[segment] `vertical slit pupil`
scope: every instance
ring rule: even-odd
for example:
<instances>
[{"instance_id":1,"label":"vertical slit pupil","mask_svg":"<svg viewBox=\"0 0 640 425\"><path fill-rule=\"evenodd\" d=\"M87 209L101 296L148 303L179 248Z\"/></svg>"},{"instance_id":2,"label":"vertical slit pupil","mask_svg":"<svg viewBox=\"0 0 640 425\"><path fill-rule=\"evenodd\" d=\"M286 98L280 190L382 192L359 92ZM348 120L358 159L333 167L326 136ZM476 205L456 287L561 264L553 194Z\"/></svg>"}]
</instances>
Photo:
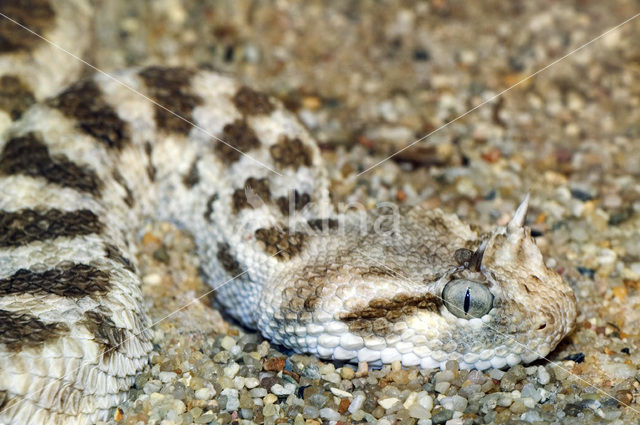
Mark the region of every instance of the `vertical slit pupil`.
<instances>
[{"instance_id":1,"label":"vertical slit pupil","mask_svg":"<svg viewBox=\"0 0 640 425\"><path fill-rule=\"evenodd\" d=\"M465 294L464 305L464 310L465 314L467 314L469 310L470 304L470 289L468 286Z\"/></svg>"}]
</instances>

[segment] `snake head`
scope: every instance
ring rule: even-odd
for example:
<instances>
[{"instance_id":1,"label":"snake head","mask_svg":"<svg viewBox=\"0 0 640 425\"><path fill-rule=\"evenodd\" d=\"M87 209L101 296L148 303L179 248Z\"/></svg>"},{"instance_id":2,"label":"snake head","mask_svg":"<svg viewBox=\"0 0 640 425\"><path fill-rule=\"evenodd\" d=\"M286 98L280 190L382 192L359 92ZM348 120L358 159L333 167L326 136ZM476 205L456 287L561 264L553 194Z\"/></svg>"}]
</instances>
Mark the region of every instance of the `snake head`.
<instances>
[{"instance_id":1,"label":"snake head","mask_svg":"<svg viewBox=\"0 0 640 425\"><path fill-rule=\"evenodd\" d=\"M575 299L570 288L557 273L545 266L541 253L524 222L528 203L527 197L508 225L497 229L487 237L480 236L457 217L437 209L412 208L400 214L397 224L390 232L371 231L356 238L352 229L311 240L304 257L294 259L287 268L271 280L268 291L263 290L256 321L260 330L271 340L300 352L309 352L323 358L365 362L372 364L400 361L405 367L415 365L425 368L445 367L447 360L457 360L462 368L485 369L532 361L548 354L571 329L576 315Z\"/></svg>"},{"instance_id":2,"label":"snake head","mask_svg":"<svg viewBox=\"0 0 640 425\"><path fill-rule=\"evenodd\" d=\"M467 353L477 353L478 341L496 347L492 356L481 353L478 359L472 354L467 356L467 360L474 360L473 365L480 369L492 366L496 367L523 362L529 362L547 355L573 327L576 316L576 304L572 290L557 273L546 266L541 253L525 224L529 195L527 195L508 224L495 230L488 239L483 242L465 265L468 270L466 276L450 280L442 291L444 303L449 313L455 317L461 327L458 337L464 341L469 341L469 345L461 347ZM483 332L472 331L475 341L470 341L465 331L467 321L481 321L477 324Z\"/></svg>"}]
</instances>

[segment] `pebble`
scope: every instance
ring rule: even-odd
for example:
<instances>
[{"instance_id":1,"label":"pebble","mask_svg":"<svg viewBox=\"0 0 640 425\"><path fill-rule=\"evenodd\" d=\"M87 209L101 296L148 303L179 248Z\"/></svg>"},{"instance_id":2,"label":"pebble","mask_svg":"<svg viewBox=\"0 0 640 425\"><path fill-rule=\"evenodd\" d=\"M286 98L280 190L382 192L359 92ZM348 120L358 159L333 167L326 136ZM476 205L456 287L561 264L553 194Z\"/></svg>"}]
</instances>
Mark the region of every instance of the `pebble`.
<instances>
[{"instance_id":1,"label":"pebble","mask_svg":"<svg viewBox=\"0 0 640 425\"><path fill-rule=\"evenodd\" d=\"M440 382L435 385L435 391L439 393L445 393L449 388L451 384L448 382Z\"/></svg>"},{"instance_id":2,"label":"pebble","mask_svg":"<svg viewBox=\"0 0 640 425\"><path fill-rule=\"evenodd\" d=\"M397 403L401 402L400 401L399 399L394 397L389 397L391 398L387 398L378 400L378 404L384 408L386 410L390 409L393 406Z\"/></svg>"},{"instance_id":3,"label":"pebble","mask_svg":"<svg viewBox=\"0 0 640 425\"><path fill-rule=\"evenodd\" d=\"M445 371L440 371L436 373L434 378L436 383L447 382L451 382L454 378L454 372L450 370L443 370Z\"/></svg>"},{"instance_id":4,"label":"pebble","mask_svg":"<svg viewBox=\"0 0 640 425\"><path fill-rule=\"evenodd\" d=\"M169 383L173 381L177 378L177 374L175 372L165 371L160 371L158 375L159 379L164 383Z\"/></svg>"},{"instance_id":5,"label":"pebble","mask_svg":"<svg viewBox=\"0 0 640 425\"><path fill-rule=\"evenodd\" d=\"M341 416L338 412L330 408L323 408L319 410L320 417L332 421L336 421L340 420L340 416Z\"/></svg>"},{"instance_id":6,"label":"pebble","mask_svg":"<svg viewBox=\"0 0 640 425\"><path fill-rule=\"evenodd\" d=\"M548 384L550 382L551 378L550 374L549 373L544 366L539 366L537 372L537 380L539 384L544 385Z\"/></svg>"},{"instance_id":7,"label":"pebble","mask_svg":"<svg viewBox=\"0 0 640 425\"><path fill-rule=\"evenodd\" d=\"M349 406L348 411L353 414L361 408L366 398L365 395L361 394L358 394L354 395L352 400Z\"/></svg>"},{"instance_id":8,"label":"pebble","mask_svg":"<svg viewBox=\"0 0 640 425\"><path fill-rule=\"evenodd\" d=\"M331 387L330 390L333 394L339 397L343 397L349 398L353 397L351 393L341 390L337 388Z\"/></svg>"},{"instance_id":9,"label":"pebble","mask_svg":"<svg viewBox=\"0 0 640 425\"><path fill-rule=\"evenodd\" d=\"M319 409L315 407L310 405L306 405L303 409L303 413L304 417L312 419L319 417L320 415Z\"/></svg>"},{"instance_id":10,"label":"pebble","mask_svg":"<svg viewBox=\"0 0 640 425\"><path fill-rule=\"evenodd\" d=\"M224 368L223 371L224 375L229 378L234 378L240 369L240 366L236 363L231 363L231 364Z\"/></svg>"},{"instance_id":11,"label":"pebble","mask_svg":"<svg viewBox=\"0 0 640 425\"><path fill-rule=\"evenodd\" d=\"M230 336L226 336L221 339L220 343L221 347L228 351L236 344L236 340Z\"/></svg>"},{"instance_id":12,"label":"pebble","mask_svg":"<svg viewBox=\"0 0 640 425\"><path fill-rule=\"evenodd\" d=\"M458 395L455 395L450 397L445 397L440 400L440 404L446 409L455 411L462 412L467 408L468 400Z\"/></svg>"},{"instance_id":13,"label":"pebble","mask_svg":"<svg viewBox=\"0 0 640 425\"><path fill-rule=\"evenodd\" d=\"M260 383L258 379L254 377L246 377L244 381L244 386L249 389L251 389L257 387L259 384Z\"/></svg>"},{"instance_id":14,"label":"pebble","mask_svg":"<svg viewBox=\"0 0 640 425\"><path fill-rule=\"evenodd\" d=\"M205 387L202 388L195 391L195 398L199 400L209 400L213 397L213 393L209 388Z\"/></svg>"}]
</instances>

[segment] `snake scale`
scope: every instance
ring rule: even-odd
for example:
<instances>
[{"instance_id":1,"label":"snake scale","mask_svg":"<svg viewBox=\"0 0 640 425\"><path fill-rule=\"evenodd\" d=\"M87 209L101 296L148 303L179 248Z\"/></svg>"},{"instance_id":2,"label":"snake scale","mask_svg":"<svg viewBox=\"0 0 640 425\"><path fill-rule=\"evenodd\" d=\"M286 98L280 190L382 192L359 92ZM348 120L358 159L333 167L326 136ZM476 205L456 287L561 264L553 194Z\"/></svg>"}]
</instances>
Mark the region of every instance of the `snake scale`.
<instances>
[{"instance_id":1,"label":"snake scale","mask_svg":"<svg viewBox=\"0 0 640 425\"><path fill-rule=\"evenodd\" d=\"M216 289L217 303L239 322L282 346L323 358L374 363L401 361L404 366L442 367L447 360L457 359L462 367L483 369L527 362L548 354L571 329L577 312L572 291L555 272L547 268L525 222L528 196L507 225L481 235L453 215L417 207L393 209L394 215L379 211L337 212L331 203L327 176L318 148L301 123L274 99L213 71L154 66L78 79L82 65L67 54L81 56L88 46L90 6L83 1L19 0L0 3L0 91L0 424L88 424L102 419L125 398L136 374L146 367L151 346L136 262L137 229L146 218L174 221L194 235L206 280ZM15 23L18 22L68 50L63 52Z\"/></svg>"}]
</instances>

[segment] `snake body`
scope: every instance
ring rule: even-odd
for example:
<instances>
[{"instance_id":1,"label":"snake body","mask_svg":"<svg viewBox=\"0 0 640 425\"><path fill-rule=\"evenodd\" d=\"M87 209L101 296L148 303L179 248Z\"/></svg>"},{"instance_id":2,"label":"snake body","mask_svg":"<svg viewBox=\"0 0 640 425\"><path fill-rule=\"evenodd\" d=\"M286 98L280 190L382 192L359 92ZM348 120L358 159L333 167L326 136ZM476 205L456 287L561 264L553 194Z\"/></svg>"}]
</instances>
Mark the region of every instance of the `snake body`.
<instances>
[{"instance_id":1,"label":"snake body","mask_svg":"<svg viewBox=\"0 0 640 425\"><path fill-rule=\"evenodd\" d=\"M0 348L0 424L88 424L105 418L113 407L124 400L136 374L146 367L151 346L136 260L137 228L148 218L174 221L194 235L206 280L216 289L217 303L242 324L291 349L329 359L379 363L401 362L404 366L443 367L447 360L457 359L462 367L484 369L532 361L549 353L572 327L577 312L571 288L553 271L547 268L525 222L528 197L507 225L481 235L449 213L417 207L372 211L337 211L330 201L328 180L318 148L301 123L276 100L213 71L157 66L126 70L111 76L100 74L76 81L81 64L6 19L0 27ZM87 31L77 14L91 13L83 0L1 2L2 12L78 55L87 47L78 32ZM62 28L72 15L78 26Z\"/></svg>"}]
</instances>

